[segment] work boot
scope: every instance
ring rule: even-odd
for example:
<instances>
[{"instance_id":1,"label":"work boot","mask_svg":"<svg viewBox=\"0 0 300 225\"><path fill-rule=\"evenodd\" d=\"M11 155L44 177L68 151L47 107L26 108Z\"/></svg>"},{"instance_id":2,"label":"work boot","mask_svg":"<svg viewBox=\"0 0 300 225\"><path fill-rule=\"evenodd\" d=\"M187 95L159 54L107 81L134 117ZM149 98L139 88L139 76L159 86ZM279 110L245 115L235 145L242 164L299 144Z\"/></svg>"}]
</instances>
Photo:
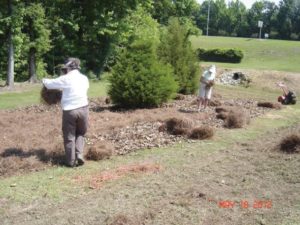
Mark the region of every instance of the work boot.
<instances>
[{"instance_id":1,"label":"work boot","mask_svg":"<svg viewBox=\"0 0 300 225\"><path fill-rule=\"evenodd\" d=\"M80 166L84 165L85 162L83 156L81 155L77 155L77 165Z\"/></svg>"},{"instance_id":2,"label":"work boot","mask_svg":"<svg viewBox=\"0 0 300 225\"><path fill-rule=\"evenodd\" d=\"M75 161L73 162L65 162L65 165L68 167L75 167L76 166L76 162Z\"/></svg>"}]
</instances>

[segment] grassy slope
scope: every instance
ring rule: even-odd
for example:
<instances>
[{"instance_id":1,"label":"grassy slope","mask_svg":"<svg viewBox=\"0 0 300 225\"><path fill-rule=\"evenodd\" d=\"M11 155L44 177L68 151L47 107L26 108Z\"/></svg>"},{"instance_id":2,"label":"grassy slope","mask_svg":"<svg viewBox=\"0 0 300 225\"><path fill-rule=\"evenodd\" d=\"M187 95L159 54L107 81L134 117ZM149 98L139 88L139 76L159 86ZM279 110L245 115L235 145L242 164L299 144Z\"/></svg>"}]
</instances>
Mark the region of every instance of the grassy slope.
<instances>
[{"instance_id":1,"label":"grassy slope","mask_svg":"<svg viewBox=\"0 0 300 225\"><path fill-rule=\"evenodd\" d=\"M245 68L258 69L275 70L295 72L300 72L300 42L294 41L272 40L264 40L244 38L220 37L213 37L202 36L198 37L192 37L192 43L194 48L238 48L244 51L244 58L240 64L220 63L215 63L218 65L223 67L234 68Z\"/></svg>"},{"instance_id":2,"label":"grassy slope","mask_svg":"<svg viewBox=\"0 0 300 225\"><path fill-rule=\"evenodd\" d=\"M39 95L41 88L41 86L36 86L36 85L23 92L11 92L1 93L0 96L0 109L6 109L20 107L29 105L34 104L38 104L40 101L40 95ZM88 96L91 97L97 97L106 95L106 88L107 86L105 82L91 81L90 84L90 88L88 92Z\"/></svg>"}]
</instances>

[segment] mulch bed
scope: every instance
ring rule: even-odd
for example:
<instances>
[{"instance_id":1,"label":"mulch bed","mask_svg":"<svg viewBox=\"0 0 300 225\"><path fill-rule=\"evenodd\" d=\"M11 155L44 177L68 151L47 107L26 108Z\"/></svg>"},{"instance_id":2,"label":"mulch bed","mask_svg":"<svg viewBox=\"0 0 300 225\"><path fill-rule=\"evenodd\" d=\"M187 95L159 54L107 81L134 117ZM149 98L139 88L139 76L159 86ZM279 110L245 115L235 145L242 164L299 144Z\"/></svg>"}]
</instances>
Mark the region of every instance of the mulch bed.
<instances>
[{"instance_id":1,"label":"mulch bed","mask_svg":"<svg viewBox=\"0 0 300 225\"><path fill-rule=\"evenodd\" d=\"M210 106L204 111L198 112L195 102L196 96L187 95L162 106L161 108L151 109L128 110L113 108L105 97L90 100L90 115L89 122L90 126L86 138L86 152L89 149L96 150L92 147L99 146L104 141L113 146L111 155L121 155L142 149L166 146L182 141L194 142L197 140L188 139L189 134L183 133L179 133L171 134L162 128L166 121L175 118L188 121L192 121L193 127L189 129L203 126L213 128L217 133L217 129L224 129L224 122L221 118L217 118L216 107L235 108L243 109L248 113L250 118L254 118L263 114L273 109L256 106L257 102L251 99L241 99L227 100L218 95L214 99L218 106ZM11 110L0 110L0 125L4 128L0 132L0 176L6 176L24 172L40 170L50 166L59 164L62 157L52 153L59 152L63 149L62 143L61 122L61 110L59 106L35 105ZM101 153L93 155L98 159L108 158L110 154L106 152L104 157ZM3 155L4 153L8 154L13 149L20 149L20 154ZM18 163L11 164L8 168L7 163L14 158Z\"/></svg>"}]
</instances>

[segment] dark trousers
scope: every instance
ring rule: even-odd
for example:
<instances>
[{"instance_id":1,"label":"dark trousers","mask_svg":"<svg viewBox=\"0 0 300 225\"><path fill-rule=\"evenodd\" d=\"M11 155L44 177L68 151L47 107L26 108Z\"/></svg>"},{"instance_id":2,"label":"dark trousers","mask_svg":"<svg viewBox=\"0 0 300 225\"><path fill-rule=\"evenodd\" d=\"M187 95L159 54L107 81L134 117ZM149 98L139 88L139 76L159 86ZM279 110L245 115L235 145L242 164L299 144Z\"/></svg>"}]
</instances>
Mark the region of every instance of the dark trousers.
<instances>
[{"instance_id":1,"label":"dark trousers","mask_svg":"<svg viewBox=\"0 0 300 225\"><path fill-rule=\"evenodd\" d=\"M76 109L65 111L63 111L62 127L63 133L64 145L66 157L66 164L69 166L74 166L76 161L77 157L83 157L84 141L84 135L86 134L88 126L88 114L89 110L87 106Z\"/></svg>"}]
</instances>

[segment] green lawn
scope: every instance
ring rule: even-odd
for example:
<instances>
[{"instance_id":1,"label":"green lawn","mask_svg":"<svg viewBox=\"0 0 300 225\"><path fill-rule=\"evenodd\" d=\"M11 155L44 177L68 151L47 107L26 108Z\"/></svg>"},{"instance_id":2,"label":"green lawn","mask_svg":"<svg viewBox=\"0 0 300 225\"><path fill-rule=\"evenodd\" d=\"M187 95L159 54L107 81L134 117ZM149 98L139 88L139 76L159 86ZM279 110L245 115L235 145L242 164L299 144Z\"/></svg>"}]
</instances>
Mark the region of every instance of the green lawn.
<instances>
[{"instance_id":1,"label":"green lawn","mask_svg":"<svg viewBox=\"0 0 300 225\"><path fill-rule=\"evenodd\" d=\"M300 72L300 41L291 41L263 39L243 38L203 36L198 37L192 37L191 40L194 48L237 48L241 49L244 53L244 57L241 63L237 64L225 63L214 63L222 67L233 68L241 68L274 70L294 72Z\"/></svg>"},{"instance_id":2,"label":"green lawn","mask_svg":"<svg viewBox=\"0 0 300 225\"><path fill-rule=\"evenodd\" d=\"M37 85L39 86L34 86L28 90L23 92L8 92L0 94L0 109L6 109L20 107L40 103L40 94L41 86ZM90 81L90 88L88 92L88 96L93 98L94 97L105 96L106 94L107 83L106 82L96 81Z\"/></svg>"}]
</instances>

